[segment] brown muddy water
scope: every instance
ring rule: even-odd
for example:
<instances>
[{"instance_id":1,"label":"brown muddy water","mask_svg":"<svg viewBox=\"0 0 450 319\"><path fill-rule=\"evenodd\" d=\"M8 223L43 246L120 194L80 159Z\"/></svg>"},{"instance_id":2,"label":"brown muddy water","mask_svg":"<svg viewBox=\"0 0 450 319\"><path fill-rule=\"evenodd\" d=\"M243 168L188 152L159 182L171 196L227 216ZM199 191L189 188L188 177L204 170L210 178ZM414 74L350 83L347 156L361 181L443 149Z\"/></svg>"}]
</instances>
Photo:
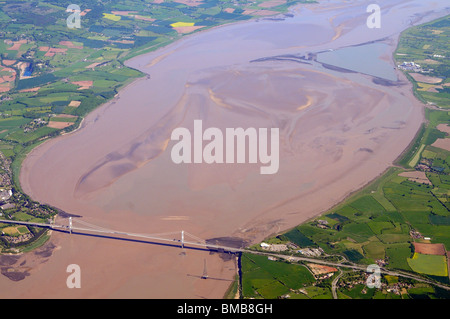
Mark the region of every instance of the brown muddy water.
<instances>
[{"instance_id":1,"label":"brown muddy water","mask_svg":"<svg viewBox=\"0 0 450 319\"><path fill-rule=\"evenodd\" d=\"M313 60L307 60L308 54L381 40L390 49L378 58L394 66L391 58L399 33L411 24L427 21L445 15L445 1L378 1L382 9L381 29L368 29L366 8L370 1L322 1L318 4L300 5L292 9L294 16L280 21L260 20L219 27L187 37L158 51L140 56L128 61L128 65L149 74L151 78L138 80L121 91L116 99L89 114L77 132L51 140L36 148L24 162L20 178L24 191L36 200L53 205L92 224L122 231L152 234L184 230L201 238L237 238L248 243L255 243L270 235L294 226L326 210L382 173L411 141L423 120L423 106L414 99L410 85L401 73L395 85L382 85L371 76L324 67ZM221 298L236 274L235 259L218 254L129 241L54 232L41 257L38 251L7 259L0 259L2 274L16 272L23 275L0 275L1 298ZM171 150L175 142L170 140L172 130L180 126L192 130L195 119L202 119L204 128L280 128L280 164L277 174L261 175L257 164L173 164ZM81 269L81 289L69 289L66 285L68 264L78 264ZM206 262L210 279L200 279ZM59 218L57 223L67 223L67 219Z\"/></svg>"}]
</instances>

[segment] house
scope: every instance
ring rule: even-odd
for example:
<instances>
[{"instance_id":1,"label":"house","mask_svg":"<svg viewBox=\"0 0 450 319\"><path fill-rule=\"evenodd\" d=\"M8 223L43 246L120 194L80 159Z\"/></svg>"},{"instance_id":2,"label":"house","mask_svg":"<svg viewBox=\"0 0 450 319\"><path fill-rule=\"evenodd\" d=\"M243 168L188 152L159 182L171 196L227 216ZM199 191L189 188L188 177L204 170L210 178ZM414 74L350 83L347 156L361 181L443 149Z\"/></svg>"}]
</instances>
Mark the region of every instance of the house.
<instances>
[{"instance_id":1,"label":"house","mask_svg":"<svg viewBox=\"0 0 450 319\"><path fill-rule=\"evenodd\" d=\"M400 65L398 65L398 68L403 70L410 71L419 71L421 70L421 66L419 64L415 64L417 63L410 61L412 62L404 62Z\"/></svg>"},{"instance_id":2,"label":"house","mask_svg":"<svg viewBox=\"0 0 450 319\"><path fill-rule=\"evenodd\" d=\"M11 208L15 208L15 205L10 203L6 203L8 204L1 205L0 208L2 210L10 209Z\"/></svg>"},{"instance_id":3,"label":"house","mask_svg":"<svg viewBox=\"0 0 450 319\"><path fill-rule=\"evenodd\" d=\"M286 251L288 248L286 244L272 244L262 243L260 244L261 248L262 248L266 250L279 252L282 251Z\"/></svg>"}]
</instances>

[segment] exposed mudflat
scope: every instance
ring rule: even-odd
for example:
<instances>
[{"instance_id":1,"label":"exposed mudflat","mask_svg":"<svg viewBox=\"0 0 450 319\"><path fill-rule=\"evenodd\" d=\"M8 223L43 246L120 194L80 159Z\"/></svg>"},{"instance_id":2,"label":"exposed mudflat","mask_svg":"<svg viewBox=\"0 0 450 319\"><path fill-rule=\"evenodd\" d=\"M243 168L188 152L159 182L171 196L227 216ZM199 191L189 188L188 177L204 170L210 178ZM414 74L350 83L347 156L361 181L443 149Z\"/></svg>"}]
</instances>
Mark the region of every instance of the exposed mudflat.
<instances>
[{"instance_id":1,"label":"exposed mudflat","mask_svg":"<svg viewBox=\"0 0 450 319\"><path fill-rule=\"evenodd\" d=\"M127 64L148 73L152 77L138 80L120 92L116 99L92 112L77 132L54 139L36 148L24 161L20 179L24 191L34 199L57 207L70 214L81 215L83 220L106 228L149 234L184 230L201 238L213 238L230 245L256 242L270 235L297 225L329 208L382 173L409 144L423 121L423 106L413 97L410 85L399 72L399 82L394 84L357 73L344 73L313 63L309 64L264 58L287 55L306 56L310 53L364 43L385 38L392 54L399 33L411 24L444 15L445 1L378 1L383 13L382 29L368 29L366 25L368 1L324 1L319 4L301 5L292 11L293 17L281 21L261 20L220 27L193 35L157 51L130 60ZM235 259L220 259L220 254L102 238L54 232L50 243L61 248L53 252L46 262L30 270L25 279L16 282L0 275L1 297L100 298L221 298L236 273ZM185 127L192 131L195 119L202 119L204 127L280 128L280 169L275 175L260 175L259 164L174 164L170 157L172 129ZM82 273L82 289L68 289L66 267L73 263L80 265ZM209 277L228 280L200 280L206 262ZM393 66L385 55L378 57ZM61 217L57 222L66 223Z\"/></svg>"}]
</instances>

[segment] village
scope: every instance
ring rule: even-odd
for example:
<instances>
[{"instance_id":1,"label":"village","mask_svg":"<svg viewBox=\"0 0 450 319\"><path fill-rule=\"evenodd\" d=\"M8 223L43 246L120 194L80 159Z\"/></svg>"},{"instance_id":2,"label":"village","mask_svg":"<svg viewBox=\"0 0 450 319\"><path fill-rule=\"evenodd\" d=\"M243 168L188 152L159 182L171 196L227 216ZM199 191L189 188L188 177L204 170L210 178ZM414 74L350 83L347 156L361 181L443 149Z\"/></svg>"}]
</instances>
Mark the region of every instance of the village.
<instances>
[{"instance_id":1,"label":"village","mask_svg":"<svg viewBox=\"0 0 450 319\"><path fill-rule=\"evenodd\" d=\"M391 293L397 295L407 295L407 290L417 286L417 284L414 284L411 280L399 279L398 277L385 275L382 281L380 287L376 289L381 290L384 294ZM353 289L358 286L362 287L361 294L367 294L369 289L366 284L369 274L359 271L357 272L353 271L344 273L344 274L340 279L337 284L337 288L341 290L349 290Z\"/></svg>"},{"instance_id":2,"label":"village","mask_svg":"<svg viewBox=\"0 0 450 319\"><path fill-rule=\"evenodd\" d=\"M346 270L342 267L337 268L306 261L305 265L314 277L316 281L313 284L313 286L323 287L331 285L330 280L336 278L335 274L339 273L340 278L336 281L336 289L344 291L349 291L355 289L359 289L361 294L364 295L368 293L367 281L370 274L360 270ZM271 244L263 242L259 245L262 250L277 253L299 254L306 257L312 258L323 257L327 257L327 255L321 247L316 248L312 247L301 248L292 242ZM381 284L378 288L383 294L406 295L408 290L418 285L410 280L400 279L399 277L386 275L382 277ZM388 265L389 261L386 259L378 259L374 261L380 268ZM302 293L308 295L308 289L298 289L290 292L296 294ZM286 259L270 256L269 255L268 260L276 262L280 262ZM411 236L419 238L424 238L421 234L413 230ZM279 297L286 300L291 297L289 293ZM326 224L326 220L315 225L318 226ZM292 261L292 258L287 258L286 261Z\"/></svg>"},{"instance_id":3,"label":"village","mask_svg":"<svg viewBox=\"0 0 450 319\"><path fill-rule=\"evenodd\" d=\"M315 281L308 287L297 289L291 289L291 292L278 297L282 299L288 299L295 295L302 294L308 297L311 292L312 287L317 287L317 289L329 288L333 287L339 291L347 292L355 290L362 295L370 295L369 288L367 285L367 281L370 274L362 270L346 269L342 267L337 268L305 261L304 265L314 277ZM411 280L388 275L384 275L377 290L381 291L383 295L392 294L400 297L408 294L408 290L419 285ZM322 248L300 248L292 242L280 244L269 244L264 242L259 245L262 250L277 253L294 253L309 257L322 257L326 256ZM282 262L287 260L286 259L273 256L269 256L268 260L275 262ZM389 263L385 260L376 260L377 265L382 267ZM287 261L293 261L290 257ZM333 285L330 281L333 280Z\"/></svg>"},{"instance_id":4,"label":"village","mask_svg":"<svg viewBox=\"0 0 450 319\"><path fill-rule=\"evenodd\" d=\"M38 220L47 220L56 213L52 208L33 202L25 195L15 189L12 179L11 159L0 152L0 219L14 219L23 221ZM39 229L31 229L24 225L17 226L9 224L4 224L0 223L0 229L1 233L0 240L0 250L2 245L6 248L17 248L32 242L46 231Z\"/></svg>"}]
</instances>

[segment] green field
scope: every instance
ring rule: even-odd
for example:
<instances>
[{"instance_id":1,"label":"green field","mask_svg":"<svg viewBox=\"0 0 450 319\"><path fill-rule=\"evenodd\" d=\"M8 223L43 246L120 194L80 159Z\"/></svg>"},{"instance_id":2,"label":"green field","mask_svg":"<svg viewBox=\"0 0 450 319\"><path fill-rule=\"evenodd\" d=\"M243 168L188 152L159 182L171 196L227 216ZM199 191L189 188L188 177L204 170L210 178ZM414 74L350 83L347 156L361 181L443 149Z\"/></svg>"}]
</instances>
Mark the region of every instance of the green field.
<instances>
[{"instance_id":1,"label":"green field","mask_svg":"<svg viewBox=\"0 0 450 319\"><path fill-rule=\"evenodd\" d=\"M408 263L412 269L416 272L435 276L439 276L444 277L448 276L447 260L446 256L433 255L429 255L425 254L415 253L412 258L408 258Z\"/></svg>"},{"instance_id":2,"label":"green field","mask_svg":"<svg viewBox=\"0 0 450 319\"><path fill-rule=\"evenodd\" d=\"M243 292L245 296L257 298L274 299L290 292L291 289L299 289L308 285L316 280L305 266L297 264L291 264L286 262L269 260L266 256L243 254L241 258L242 268L243 272L242 277Z\"/></svg>"}]
</instances>

